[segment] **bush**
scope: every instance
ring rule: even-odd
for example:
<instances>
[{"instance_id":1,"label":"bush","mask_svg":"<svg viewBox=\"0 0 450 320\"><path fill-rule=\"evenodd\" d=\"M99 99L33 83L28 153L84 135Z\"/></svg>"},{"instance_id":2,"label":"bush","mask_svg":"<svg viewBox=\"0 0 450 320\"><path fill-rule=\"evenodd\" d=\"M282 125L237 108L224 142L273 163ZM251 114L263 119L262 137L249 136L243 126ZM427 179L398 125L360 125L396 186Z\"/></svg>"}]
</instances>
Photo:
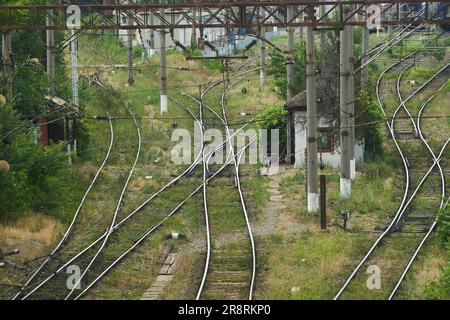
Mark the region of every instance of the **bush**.
<instances>
[{"instance_id":1,"label":"bush","mask_svg":"<svg viewBox=\"0 0 450 320\"><path fill-rule=\"evenodd\" d=\"M70 186L67 182L70 171L68 167L67 155L63 152L64 144L53 145L46 147L35 143L33 133L29 128L29 124L19 120L17 114L10 105L0 111L0 136L4 137L8 134L9 139L0 141L0 159L7 161L11 167L8 173L0 175L0 216L2 220L15 218L26 209L31 209L64 218L60 215L68 210L55 210L68 204L71 195ZM14 126L10 126L13 122Z\"/></svg>"},{"instance_id":2,"label":"bush","mask_svg":"<svg viewBox=\"0 0 450 320\"><path fill-rule=\"evenodd\" d=\"M365 157L370 160L378 159L383 157L383 147L382 145L383 141L379 126L376 122L382 120L383 115L376 102L373 96L369 95L368 91L364 90L360 90L357 94L355 104L355 124L367 124L365 125L357 126L355 134L359 138L363 138L365 142Z\"/></svg>"},{"instance_id":3,"label":"bush","mask_svg":"<svg viewBox=\"0 0 450 320\"><path fill-rule=\"evenodd\" d=\"M283 99L287 99L287 86L285 54L274 50L269 56L269 65L267 71L269 75L273 75L277 94ZM306 69L306 46L304 41L300 44L295 44L293 56L295 62L294 67L294 79L290 86L294 95L300 92L306 88L306 81L305 77Z\"/></svg>"},{"instance_id":4,"label":"bush","mask_svg":"<svg viewBox=\"0 0 450 320\"><path fill-rule=\"evenodd\" d=\"M142 57L142 53L144 52L142 45L139 44L139 45L134 46L133 49L133 57L136 58L140 58Z\"/></svg>"},{"instance_id":5,"label":"bush","mask_svg":"<svg viewBox=\"0 0 450 320\"><path fill-rule=\"evenodd\" d=\"M77 141L77 154L81 159L86 160L90 159L90 139L88 131L83 121L76 121L74 126L73 127L73 134Z\"/></svg>"},{"instance_id":6,"label":"bush","mask_svg":"<svg viewBox=\"0 0 450 320\"><path fill-rule=\"evenodd\" d=\"M283 104L277 104L267 109L258 117L259 125L261 129L279 129L280 147L284 146L286 145L287 135L286 129L287 123L287 112L284 108ZM268 133L268 138L270 143L270 138Z\"/></svg>"},{"instance_id":7,"label":"bush","mask_svg":"<svg viewBox=\"0 0 450 320\"><path fill-rule=\"evenodd\" d=\"M442 278L438 281L433 282L428 284L425 288L425 298L431 300L450 300L450 265L447 265L444 269Z\"/></svg>"}]
</instances>

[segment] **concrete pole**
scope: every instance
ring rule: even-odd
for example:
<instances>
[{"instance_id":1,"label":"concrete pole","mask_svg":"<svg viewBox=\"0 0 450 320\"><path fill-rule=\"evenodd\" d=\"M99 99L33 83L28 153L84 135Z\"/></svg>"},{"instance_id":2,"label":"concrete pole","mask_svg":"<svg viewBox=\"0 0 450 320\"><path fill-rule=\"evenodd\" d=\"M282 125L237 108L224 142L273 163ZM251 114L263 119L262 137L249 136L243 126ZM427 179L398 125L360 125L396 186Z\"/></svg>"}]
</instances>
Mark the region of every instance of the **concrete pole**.
<instances>
[{"instance_id":1,"label":"concrete pole","mask_svg":"<svg viewBox=\"0 0 450 320\"><path fill-rule=\"evenodd\" d=\"M320 33L320 51L322 66L324 61L323 56L324 58L324 53L326 46L326 32L322 30L323 31L319 31ZM326 11L325 9L325 5L321 5L320 8L320 14L321 18L325 13Z\"/></svg>"},{"instance_id":2,"label":"concrete pole","mask_svg":"<svg viewBox=\"0 0 450 320\"><path fill-rule=\"evenodd\" d=\"M155 51L155 33L154 29L150 29L150 41L149 45L150 49L149 56L151 57L154 55ZM154 22L154 15L151 11L150 13L150 22L153 26Z\"/></svg>"},{"instance_id":3,"label":"concrete pole","mask_svg":"<svg viewBox=\"0 0 450 320\"><path fill-rule=\"evenodd\" d=\"M302 43L303 35L303 27L300 26L299 28L299 32L300 44ZM303 12L300 16L300 19L303 20L304 18L304 14ZM303 10L304 7L302 6L298 7L301 9L299 10Z\"/></svg>"},{"instance_id":4,"label":"concrete pole","mask_svg":"<svg viewBox=\"0 0 450 320\"><path fill-rule=\"evenodd\" d=\"M54 30L46 30L46 35L47 57L47 74L50 87L50 95L56 95L55 78L56 73L55 58L55 51ZM52 26L53 22L51 18L54 14L53 9L48 10L48 15L46 19L46 26Z\"/></svg>"},{"instance_id":5,"label":"concrete pole","mask_svg":"<svg viewBox=\"0 0 450 320\"><path fill-rule=\"evenodd\" d=\"M317 144L317 105L316 82L316 75L315 48L313 26L306 26L306 74L307 96L307 164L308 208L308 212L317 212L319 208L318 179L318 167ZM308 20L312 22L315 18L314 13L314 6L308 6Z\"/></svg>"},{"instance_id":6,"label":"concrete pole","mask_svg":"<svg viewBox=\"0 0 450 320\"><path fill-rule=\"evenodd\" d=\"M197 40L196 29L194 24L192 24L191 41L191 46L192 48L197 47ZM197 9L193 9L192 12L192 17L194 21L196 21L197 11Z\"/></svg>"},{"instance_id":7,"label":"concrete pole","mask_svg":"<svg viewBox=\"0 0 450 320\"><path fill-rule=\"evenodd\" d=\"M77 107L79 106L78 85L79 78L78 73L78 58L77 54L78 52L77 39L78 39L75 35L75 29L71 31L72 34L71 51L71 55L72 77L72 103Z\"/></svg>"},{"instance_id":8,"label":"concrete pole","mask_svg":"<svg viewBox=\"0 0 450 320\"><path fill-rule=\"evenodd\" d=\"M350 145L349 118L348 95L349 69L349 54L348 50L349 48L348 44L349 38L349 27L346 25L340 33L340 119L341 117L340 126L340 145L341 149L340 158L340 187L341 199L347 199L351 197L350 155ZM343 6L343 11L342 15L345 20L348 16L348 6Z\"/></svg>"},{"instance_id":9,"label":"concrete pole","mask_svg":"<svg viewBox=\"0 0 450 320\"><path fill-rule=\"evenodd\" d=\"M288 26L287 30L288 42L288 54L289 58L286 59L287 79L287 100L293 97L292 91L290 87L293 79L294 67L293 63L294 45L294 28ZM287 123L287 152L286 163L291 165L292 143L291 127L293 122L290 116ZM293 17L293 7L288 5L287 10L287 20L290 21Z\"/></svg>"},{"instance_id":10,"label":"concrete pole","mask_svg":"<svg viewBox=\"0 0 450 320\"><path fill-rule=\"evenodd\" d=\"M288 114L287 123L287 139L286 154L286 158L285 160L286 164L291 164L292 162L292 127L294 126L293 115L290 111Z\"/></svg>"},{"instance_id":11,"label":"concrete pole","mask_svg":"<svg viewBox=\"0 0 450 320\"><path fill-rule=\"evenodd\" d=\"M293 93L290 87L293 81L294 69L293 59L294 51L294 28L292 27L288 27L287 29L288 51L288 55L290 55L290 58L286 61L287 65L287 99L289 99L293 97ZM288 21L292 20L293 16L293 7L288 5L287 10L287 19ZM292 58L292 61L289 60Z\"/></svg>"},{"instance_id":12,"label":"concrete pole","mask_svg":"<svg viewBox=\"0 0 450 320\"><path fill-rule=\"evenodd\" d=\"M76 37L75 36L75 30L72 30L71 54L72 76L72 102L76 111L80 110L79 109L78 83L79 82L78 69L78 61L77 50L78 52L77 42L78 38ZM77 149L77 144L76 137L74 137L73 140L73 149L75 153ZM74 118L73 123L73 127L75 127L76 120Z\"/></svg>"},{"instance_id":13,"label":"concrete pole","mask_svg":"<svg viewBox=\"0 0 450 320\"><path fill-rule=\"evenodd\" d=\"M261 40L260 41L260 84L262 88L265 84L266 76L266 48L265 41ZM260 11L261 23L262 23L265 17L265 11L261 8ZM265 37L265 29L262 25L260 28L260 36Z\"/></svg>"},{"instance_id":14,"label":"concrete pole","mask_svg":"<svg viewBox=\"0 0 450 320\"><path fill-rule=\"evenodd\" d=\"M11 57L12 53L12 49L11 32L3 32L2 35L2 57L4 68L4 73L6 81L6 87L5 94L7 99L12 100L13 94L13 88L12 84L13 84L12 78L13 74L13 67Z\"/></svg>"},{"instance_id":15,"label":"concrete pole","mask_svg":"<svg viewBox=\"0 0 450 320\"><path fill-rule=\"evenodd\" d=\"M128 71L128 83L131 87L134 82L133 63L133 43L132 34L133 30L129 29L128 31L127 29L127 36L128 56L128 63L127 67ZM129 25L133 25L133 23L131 19L129 19Z\"/></svg>"},{"instance_id":16,"label":"concrete pole","mask_svg":"<svg viewBox=\"0 0 450 320\"><path fill-rule=\"evenodd\" d=\"M168 96L167 84L168 72L167 63L166 40L166 30L162 29L160 32L160 110L161 114L168 112ZM162 17L164 14L164 9L160 9L160 13ZM161 0L160 3L164 4L167 0Z\"/></svg>"},{"instance_id":17,"label":"concrete pole","mask_svg":"<svg viewBox=\"0 0 450 320\"><path fill-rule=\"evenodd\" d=\"M355 132L354 128L355 102L354 104L355 96L354 68L355 59L354 58L354 27L349 25L348 30L348 43L347 41L348 49L349 68L348 85L348 100L349 124L350 140L349 144L350 156L350 176L353 181L356 176L355 148ZM355 21L354 15L349 21L350 22Z\"/></svg>"},{"instance_id":18,"label":"concrete pole","mask_svg":"<svg viewBox=\"0 0 450 320\"><path fill-rule=\"evenodd\" d=\"M368 59L367 52L369 48L369 29L367 25L367 21L368 15L367 10L363 15L363 21L365 24L362 28L362 34L361 55L361 65L365 65ZM366 65L361 70L361 87L364 88L368 85L369 76L368 73L368 66Z\"/></svg>"}]
</instances>

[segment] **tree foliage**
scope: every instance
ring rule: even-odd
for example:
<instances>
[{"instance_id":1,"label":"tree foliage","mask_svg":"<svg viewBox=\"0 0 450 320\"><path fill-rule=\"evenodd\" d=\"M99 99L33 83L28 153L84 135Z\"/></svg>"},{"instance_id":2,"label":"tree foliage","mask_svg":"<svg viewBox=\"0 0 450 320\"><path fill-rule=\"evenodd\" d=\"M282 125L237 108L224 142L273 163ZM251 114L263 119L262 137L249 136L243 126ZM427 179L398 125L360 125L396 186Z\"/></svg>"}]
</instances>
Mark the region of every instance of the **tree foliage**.
<instances>
[{"instance_id":1,"label":"tree foliage","mask_svg":"<svg viewBox=\"0 0 450 320\"><path fill-rule=\"evenodd\" d=\"M286 59L285 54L274 50L269 56L269 63L267 71L269 75L273 75L274 77L276 91L280 98L285 99L287 98L287 89L288 87L286 73ZM294 63L294 77L290 87L293 93L296 94L300 92L306 88L306 81L305 77L306 69L306 47L304 41L300 44L295 44L293 53Z\"/></svg>"},{"instance_id":2,"label":"tree foliage","mask_svg":"<svg viewBox=\"0 0 450 320\"><path fill-rule=\"evenodd\" d=\"M261 114L260 114L258 119L260 128L265 129L279 129L280 145L282 146L286 145L287 135L286 131L287 125L287 112L284 108L282 104L276 104L267 109Z\"/></svg>"},{"instance_id":3,"label":"tree foliage","mask_svg":"<svg viewBox=\"0 0 450 320\"><path fill-rule=\"evenodd\" d=\"M364 139L365 145L365 155L367 159L377 159L383 156L382 136L380 132L380 122L383 117L383 115L374 98L367 90L362 89L357 94L355 104L355 124L365 124L356 127L355 136L360 139Z\"/></svg>"},{"instance_id":4,"label":"tree foliage","mask_svg":"<svg viewBox=\"0 0 450 320\"><path fill-rule=\"evenodd\" d=\"M55 144L48 146L43 146L38 143L39 129L33 122L23 120L27 115L34 118L49 111L44 97L49 93L49 86L45 66L46 60L45 31L32 30L13 33L12 39L14 70L13 77L13 97L8 97L7 104L0 108L0 159L8 162L11 168L8 172L0 174L0 220L13 219L19 215L32 210L63 217L68 210L63 209L70 204L70 199L74 195L69 182L73 171L68 166L67 156L64 150L65 144ZM56 56L57 68L56 76L57 94L67 100L70 83L67 78L62 51L58 51ZM43 13L32 17L16 16L9 18L14 19L28 19L27 23L46 21ZM48 1L35 0L8 1L2 3L9 4L44 4ZM64 36L63 32L55 32L56 43L60 43ZM31 63L31 58L37 58L41 63ZM48 121L57 115L46 115Z\"/></svg>"},{"instance_id":5,"label":"tree foliage","mask_svg":"<svg viewBox=\"0 0 450 320\"><path fill-rule=\"evenodd\" d=\"M70 196L66 181L66 177L68 173L68 167L67 156L62 152L63 146L62 144L45 147L34 142L35 138L33 132L30 128L30 124L20 120L17 112L13 110L11 104L0 109L0 138L0 159L5 160L10 164L11 168L9 172L0 174L0 216L2 220L17 217L26 209L32 209L38 211L44 211L50 214L56 214L54 210L58 207L59 203Z\"/></svg>"}]
</instances>

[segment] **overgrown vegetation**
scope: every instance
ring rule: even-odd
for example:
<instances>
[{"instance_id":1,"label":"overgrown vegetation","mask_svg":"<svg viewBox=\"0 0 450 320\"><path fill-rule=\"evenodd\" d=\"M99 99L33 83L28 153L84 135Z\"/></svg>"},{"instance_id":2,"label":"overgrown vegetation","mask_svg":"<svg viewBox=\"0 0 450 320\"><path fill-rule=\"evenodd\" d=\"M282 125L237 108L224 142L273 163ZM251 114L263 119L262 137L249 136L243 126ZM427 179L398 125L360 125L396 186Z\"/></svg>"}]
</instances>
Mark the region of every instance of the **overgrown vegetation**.
<instances>
[{"instance_id":1,"label":"overgrown vegetation","mask_svg":"<svg viewBox=\"0 0 450 320\"><path fill-rule=\"evenodd\" d=\"M21 120L18 112L13 110L13 106L8 105L0 109L0 135L3 139L0 143L0 159L8 161L10 168L9 172L0 173L0 216L1 220L16 218L27 210L39 211L65 219L65 208L71 196L71 189L67 182L71 180L71 171L68 167L67 155L63 152L64 144L55 144L45 147L37 144L34 132L29 128L29 124ZM14 130L22 127L22 129Z\"/></svg>"},{"instance_id":2,"label":"overgrown vegetation","mask_svg":"<svg viewBox=\"0 0 450 320\"><path fill-rule=\"evenodd\" d=\"M37 30L22 32L14 32L12 38L14 58L14 72L12 81L13 91L13 97L7 97L6 105L0 107L0 159L9 162L10 171L0 173L0 221L13 220L29 211L41 212L46 214L55 216L64 221L67 217L72 198L76 193L69 182L72 181L72 170L68 165L67 155L64 151L66 143L56 144L50 143L50 147L39 144L39 129L36 125L37 120L41 118L48 122L59 119L65 113L57 112L49 108L45 97L49 92L49 87L45 65L45 34ZM63 61L63 54L60 50L56 56L57 66L56 75L56 92L58 96L65 98L70 95L70 86ZM82 133L82 123L78 130L82 149L88 139L86 132ZM1 93L6 94L6 75L2 74L0 86ZM58 43L63 39L63 32L55 32L55 38ZM35 1L23 0L21 4L43 4L43 1ZM31 19L46 19L43 15ZM16 19L26 19L21 16ZM0 69L4 70L1 64Z\"/></svg>"},{"instance_id":3,"label":"overgrown vegetation","mask_svg":"<svg viewBox=\"0 0 450 320\"><path fill-rule=\"evenodd\" d=\"M357 94L355 104L355 124L364 124L355 128L355 133L357 137L364 140L365 154L365 159L372 160L380 159L383 155L382 136L380 132L380 126L383 115L373 95L369 93L366 89L362 89Z\"/></svg>"},{"instance_id":4,"label":"overgrown vegetation","mask_svg":"<svg viewBox=\"0 0 450 320\"><path fill-rule=\"evenodd\" d=\"M430 283L425 289L425 296L427 299L440 300L450 300L450 261L450 240L450 208L448 205L441 213L439 221L438 231L439 241L440 245L447 250L447 264L442 271L442 275L441 280Z\"/></svg>"},{"instance_id":5,"label":"overgrown vegetation","mask_svg":"<svg viewBox=\"0 0 450 320\"><path fill-rule=\"evenodd\" d=\"M259 127L262 129L279 129L280 145L282 146L286 145L287 135L286 131L287 117L287 111L284 109L283 104L276 104L271 107L267 109L259 115ZM269 135L268 137L269 141L271 141ZM268 135L270 134L269 130Z\"/></svg>"},{"instance_id":6,"label":"overgrown vegetation","mask_svg":"<svg viewBox=\"0 0 450 320\"><path fill-rule=\"evenodd\" d=\"M287 91L288 85L286 75L286 70L287 56L283 53L274 50L269 56L269 64L267 70L268 74L273 76L274 78L275 89L278 95L283 99L287 99ZM296 43L294 47L294 51L291 58L294 64L294 75L292 83L290 85L291 90L296 94L300 92L306 88L306 80L304 76L306 71L306 47L304 41L300 44Z\"/></svg>"}]
</instances>

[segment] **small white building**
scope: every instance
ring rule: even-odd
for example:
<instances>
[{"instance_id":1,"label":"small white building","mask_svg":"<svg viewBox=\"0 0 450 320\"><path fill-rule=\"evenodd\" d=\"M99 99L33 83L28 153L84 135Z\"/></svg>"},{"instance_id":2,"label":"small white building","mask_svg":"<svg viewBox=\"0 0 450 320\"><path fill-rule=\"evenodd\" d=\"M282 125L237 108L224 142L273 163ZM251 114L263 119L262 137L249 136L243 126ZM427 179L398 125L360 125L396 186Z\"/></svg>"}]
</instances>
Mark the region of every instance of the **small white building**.
<instances>
[{"instance_id":1,"label":"small white building","mask_svg":"<svg viewBox=\"0 0 450 320\"><path fill-rule=\"evenodd\" d=\"M339 127L339 109L335 91L328 85L323 82L319 82L317 86L317 98L323 102L317 103L318 115L318 163L335 168L339 168L340 164ZM290 148L286 148L290 151L291 157L287 160L297 168L301 168L305 167L307 140L306 113L306 89L291 99L287 101L285 108L288 112L288 130L290 130L290 135L288 132L288 145L290 142ZM356 140L355 145L355 159L356 163L362 163L364 159L364 140Z\"/></svg>"}]
</instances>

